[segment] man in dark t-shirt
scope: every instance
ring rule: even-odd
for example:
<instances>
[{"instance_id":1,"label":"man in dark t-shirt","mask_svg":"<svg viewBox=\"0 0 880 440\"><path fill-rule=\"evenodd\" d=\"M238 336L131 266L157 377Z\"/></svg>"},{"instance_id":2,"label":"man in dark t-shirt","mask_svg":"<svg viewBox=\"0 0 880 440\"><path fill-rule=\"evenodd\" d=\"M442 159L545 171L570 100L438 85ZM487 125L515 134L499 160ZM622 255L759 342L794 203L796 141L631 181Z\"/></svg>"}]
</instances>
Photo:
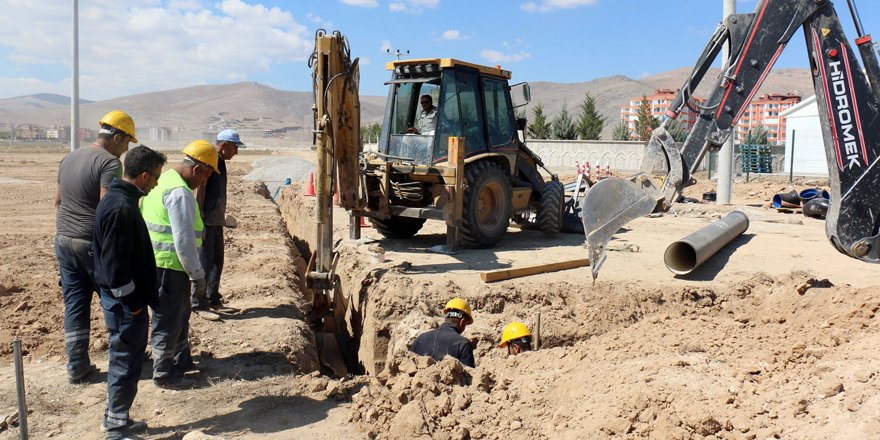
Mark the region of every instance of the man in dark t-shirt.
<instances>
[{"instance_id":1,"label":"man in dark t-shirt","mask_svg":"<svg viewBox=\"0 0 880 440\"><path fill-rule=\"evenodd\" d=\"M199 206L202 208L202 216L205 227L200 257L203 268L206 272L207 292L205 297L192 297L192 308L198 312L211 308L221 312L227 309L223 307L222 296L218 290L224 262L224 230L227 201L227 174L225 161L230 160L238 153L238 149L247 147L241 140L237 131L228 128L219 133L215 144L219 157L218 166L220 172L212 174L204 185L195 191Z\"/></svg>"},{"instance_id":2,"label":"man in dark t-shirt","mask_svg":"<svg viewBox=\"0 0 880 440\"><path fill-rule=\"evenodd\" d=\"M420 355L429 356L438 362L448 355L457 358L464 366L475 367L475 361L470 341L461 334L469 324L473 323L471 308L463 298L454 298L447 303L443 311L446 317L444 322L436 329L427 332L417 337L409 350Z\"/></svg>"},{"instance_id":3,"label":"man in dark t-shirt","mask_svg":"<svg viewBox=\"0 0 880 440\"><path fill-rule=\"evenodd\" d=\"M89 353L90 311L92 295L96 290L93 274L92 242L95 210L101 198L106 194L111 181L122 176L122 168L119 158L128 148L129 142L136 142L134 122L129 114L115 109L101 118L98 138L93 145L75 150L64 158L59 167L55 205L57 211L54 247L60 273L60 281L65 309L64 314L64 327L65 345L68 357L67 372L69 382L76 383L82 381L98 369L90 362Z\"/></svg>"}]
</instances>

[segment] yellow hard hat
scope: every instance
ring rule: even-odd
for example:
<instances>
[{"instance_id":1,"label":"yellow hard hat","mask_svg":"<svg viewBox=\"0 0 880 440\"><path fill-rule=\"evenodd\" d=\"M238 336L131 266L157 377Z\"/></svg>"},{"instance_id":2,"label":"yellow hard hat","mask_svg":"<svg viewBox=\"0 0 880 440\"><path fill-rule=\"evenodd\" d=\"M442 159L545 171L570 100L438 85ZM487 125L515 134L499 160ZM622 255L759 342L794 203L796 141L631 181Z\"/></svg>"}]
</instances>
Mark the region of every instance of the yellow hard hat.
<instances>
[{"instance_id":1,"label":"yellow hard hat","mask_svg":"<svg viewBox=\"0 0 880 440\"><path fill-rule=\"evenodd\" d=\"M131 142L138 143L136 136L134 122L130 115L124 111L118 110L114 110L107 113L99 122L100 125L107 125L125 133L132 138Z\"/></svg>"},{"instance_id":2,"label":"yellow hard hat","mask_svg":"<svg viewBox=\"0 0 880 440\"><path fill-rule=\"evenodd\" d=\"M182 152L193 159L208 165L216 172L219 173L218 162L219 156L213 144L206 140L196 140L187 145L187 146Z\"/></svg>"},{"instance_id":3,"label":"yellow hard hat","mask_svg":"<svg viewBox=\"0 0 880 440\"><path fill-rule=\"evenodd\" d=\"M518 339L525 337L532 337L531 333L527 327L521 322L512 322L503 329L502 334L501 342L497 347L503 348L507 346L509 342Z\"/></svg>"},{"instance_id":4,"label":"yellow hard hat","mask_svg":"<svg viewBox=\"0 0 880 440\"><path fill-rule=\"evenodd\" d=\"M443 309L443 313L445 314L452 310L460 311L465 314L465 323L470 325L473 321L472 314L472 310L467 301L461 298L457 297L450 300Z\"/></svg>"}]
</instances>

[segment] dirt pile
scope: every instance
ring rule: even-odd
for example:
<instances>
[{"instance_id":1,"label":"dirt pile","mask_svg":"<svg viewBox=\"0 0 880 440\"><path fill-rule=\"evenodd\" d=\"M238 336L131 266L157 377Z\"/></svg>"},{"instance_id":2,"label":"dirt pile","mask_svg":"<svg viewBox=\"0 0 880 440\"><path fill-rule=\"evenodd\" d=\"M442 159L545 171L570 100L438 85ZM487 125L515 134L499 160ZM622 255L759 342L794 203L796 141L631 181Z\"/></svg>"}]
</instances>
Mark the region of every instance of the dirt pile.
<instances>
[{"instance_id":1,"label":"dirt pile","mask_svg":"<svg viewBox=\"0 0 880 440\"><path fill-rule=\"evenodd\" d=\"M880 295L873 289L855 289L812 278L807 273L774 278L760 274L743 282L717 288L650 289L626 291L614 289L582 293L578 304L569 304L570 316L548 313L561 324L541 329L553 347L509 358L492 344L497 337L478 322L506 322L504 307L492 309L493 293L488 291L489 299L475 306L477 322L464 333L477 344L477 369L464 368L449 358L439 363L401 351L393 352L385 369L353 398L353 420L373 438L413 438L410 433L437 438L597 438L622 436L662 438L870 438L879 435L876 413L880 408L880 377L871 346L878 342ZM398 322L421 327L425 321L409 317ZM558 332L562 329L579 326L591 329L582 333ZM395 331L400 335L419 334L413 326L410 332ZM602 301L585 300L597 294ZM390 346L404 345L391 338ZM616 305L602 307L604 301Z\"/></svg>"}]
</instances>

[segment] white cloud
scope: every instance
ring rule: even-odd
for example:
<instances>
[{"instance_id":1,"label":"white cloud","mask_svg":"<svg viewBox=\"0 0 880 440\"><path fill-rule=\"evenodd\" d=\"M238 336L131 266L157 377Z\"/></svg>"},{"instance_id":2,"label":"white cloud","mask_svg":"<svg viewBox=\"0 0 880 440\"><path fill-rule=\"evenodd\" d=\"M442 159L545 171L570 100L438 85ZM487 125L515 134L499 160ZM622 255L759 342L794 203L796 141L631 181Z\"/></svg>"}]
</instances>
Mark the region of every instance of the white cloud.
<instances>
[{"instance_id":1,"label":"white cloud","mask_svg":"<svg viewBox=\"0 0 880 440\"><path fill-rule=\"evenodd\" d=\"M366 7L378 7L378 0L340 0L342 3L353 6Z\"/></svg>"},{"instance_id":2,"label":"white cloud","mask_svg":"<svg viewBox=\"0 0 880 440\"><path fill-rule=\"evenodd\" d=\"M196 10L204 8L203 3L199 0L169 0L167 8L169 9L176 10Z\"/></svg>"},{"instance_id":3,"label":"white cloud","mask_svg":"<svg viewBox=\"0 0 880 440\"><path fill-rule=\"evenodd\" d=\"M513 42L513 43L506 41L502 42L501 45L506 48L510 48L518 46L522 46L525 42L523 40L519 38L515 38Z\"/></svg>"},{"instance_id":4,"label":"white cloud","mask_svg":"<svg viewBox=\"0 0 880 440\"><path fill-rule=\"evenodd\" d=\"M389 3L388 7L390 12L400 12L419 13L428 8L435 8L440 2L440 0L397 0Z\"/></svg>"},{"instance_id":5,"label":"white cloud","mask_svg":"<svg viewBox=\"0 0 880 440\"><path fill-rule=\"evenodd\" d=\"M306 60L312 50L312 36L305 26L295 21L291 13L276 7L245 3L240 0L221 0L208 9L191 10L199 1L189 0L174 0L165 7L157 0L129 0L125 2L96 0L80 3L80 79L81 97L88 99L103 99L138 93L220 81L243 80L254 74L270 72L275 65ZM0 79L0 91L7 96L10 90L19 95L48 91L66 93L67 81L47 82L37 71L67 72L70 64L70 10L48 1L17 0L21 6L0 14L0 49L10 52L5 72L30 72ZM114 32L105 31L111 24Z\"/></svg>"},{"instance_id":6,"label":"white cloud","mask_svg":"<svg viewBox=\"0 0 880 440\"><path fill-rule=\"evenodd\" d=\"M499 51L486 49L480 52L481 57L491 63L508 63L521 61L531 57L530 52L522 51L516 53L506 54Z\"/></svg>"},{"instance_id":7,"label":"white cloud","mask_svg":"<svg viewBox=\"0 0 880 440\"><path fill-rule=\"evenodd\" d=\"M559 9L570 9L585 6L591 6L597 4L599 0L540 0L539 2L529 1L520 5L520 8L525 11L530 13L539 12L543 13Z\"/></svg>"},{"instance_id":8,"label":"white cloud","mask_svg":"<svg viewBox=\"0 0 880 440\"><path fill-rule=\"evenodd\" d=\"M381 43L381 52L386 52L392 49L392 45L390 41L386 40L383 40Z\"/></svg>"},{"instance_id":9,"label":"white cloud","mask_svg":"<svg viewBox=\"0 0 880 440\"><path fill-rule=\"evenodd\" d=\"M371 61L372 60L368 57L359 57L359 66L365 66L370 65Z\"/></svg>"},{"instance_id":10,"label":"white cloud","mask_svg":"<svg viewBox=\"0 0 880 440\"><path fill-rule=\"evenodd\" d=\"M457 30L447 30L442 33L441 37L443 40L447 40L452 41L457 40L461 38L461 33Z\"/></svg>"},{"instance_id":11,"label":"white cloud","mask_svg":"<svg viewBox=\"0 0 880 440\"><path fill-rule=\"evenodd\" d=\"M334 29L332 22L325 20L321 17L311 13L306 13L306 18L313 23L326 30Z\"/></svg>"}]
</instances>

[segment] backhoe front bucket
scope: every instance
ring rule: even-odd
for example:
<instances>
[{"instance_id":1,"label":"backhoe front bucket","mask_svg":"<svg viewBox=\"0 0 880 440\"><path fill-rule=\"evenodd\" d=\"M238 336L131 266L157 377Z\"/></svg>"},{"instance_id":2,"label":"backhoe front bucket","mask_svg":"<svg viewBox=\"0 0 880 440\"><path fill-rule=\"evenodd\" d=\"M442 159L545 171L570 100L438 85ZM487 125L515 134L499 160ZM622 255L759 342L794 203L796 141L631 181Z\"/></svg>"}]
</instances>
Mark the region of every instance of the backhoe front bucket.
<instances>
[{"instance_id":1,"label":"backhoe front bucket","mask_svg":"<svg viewBox=\"0 0 880 440\"><path fill-rule=\"evenodd\" d=\"M606 257L605 252L605 245L620 228L632 220L649 214L653 211L657 203L653 196L646 191L643 186L630 180L622 178L606 178L595 184L586 194L583 201L583 221L591 264L592 277L595 280ZM650 182L650 179L644 180L638 179L642 182Z\"/></svg>"},{"instance_id":2,"label":"backhoe front bucket","mask_svg":"<svg viewBox=\"0 0 880 440\"><path fill-rule=\"evenodd\" d=\"M591 271L594 281L606 257L605 246L619 229L632 220L650 214L656 210L665 212L681 191L684 181L689 175L684 167L681 154L671 136L662 127L654 130L650 141L646 146L642 163L640 168L642 172L628 178L610 178L602 179L587 191L582 204L584 230L591 262ZM666 172L659 187L651 177L659 171Z\"/></svg>"}]
</instances>

